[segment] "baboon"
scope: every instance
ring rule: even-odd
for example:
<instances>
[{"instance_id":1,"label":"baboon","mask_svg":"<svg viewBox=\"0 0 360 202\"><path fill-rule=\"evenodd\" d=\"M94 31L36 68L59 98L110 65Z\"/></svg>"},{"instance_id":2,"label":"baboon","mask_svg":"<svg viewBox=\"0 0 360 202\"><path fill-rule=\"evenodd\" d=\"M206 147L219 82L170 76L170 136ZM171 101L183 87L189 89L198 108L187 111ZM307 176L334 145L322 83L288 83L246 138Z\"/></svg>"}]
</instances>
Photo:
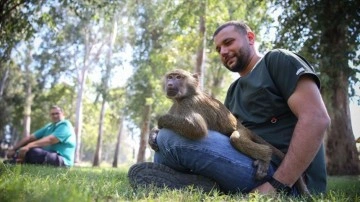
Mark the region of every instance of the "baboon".
<instances>
[{"instance_id":1,"label":"baboon","mask_svg":"<svg viewBox=\"0 0 360 202\"><path fill-rule=\"evenodd\" d=\"M281 151L274 147L242 125L230 111L219 101L213 98L200 90L199 85L199 79L197 74L192 74L186 70L177 69L166 73L165 78L164 85L166 96L174 102L167 114L160 116L158 120L158 128L168 128L185 137L192 139L199 139L206 136L209 130L217 131L230 137L231 144L239 151L255 159L254 163L257 167L256 178L258 180L263 179L267 174L272 155L273 153L277 158L283 159L284 155ZM297 181L296 185L302 194L308 194L308 190L302 178ZM158 129L154 128L151 133L157 133Z\"/></svg>"}]
</instances>

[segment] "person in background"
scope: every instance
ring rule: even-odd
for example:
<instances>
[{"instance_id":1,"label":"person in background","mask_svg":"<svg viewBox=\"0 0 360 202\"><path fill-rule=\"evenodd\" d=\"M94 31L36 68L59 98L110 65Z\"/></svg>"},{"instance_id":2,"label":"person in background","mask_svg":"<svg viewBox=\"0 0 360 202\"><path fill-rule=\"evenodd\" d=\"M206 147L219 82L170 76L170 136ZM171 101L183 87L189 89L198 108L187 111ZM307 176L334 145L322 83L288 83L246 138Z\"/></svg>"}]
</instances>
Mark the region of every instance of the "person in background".
<instances>
[{"instance_id":1,"label":"person in background","mask_svg":"<svg viewBox=\"0 0 360 202\"><path fill-rule=\"evenodd\" d=\"M70 121L65 119L64 114L61 108L57 106L52 106L50 110L50 116L52 121L29 136L25 137L16 144L12 149L8 151L8 159L12 158L14 163L35 164L50 165L59 167L64 166L69 167L74 165L74 158L76 142L76 138L75 134L74 129Z\"/></svg>"}]
</instances>

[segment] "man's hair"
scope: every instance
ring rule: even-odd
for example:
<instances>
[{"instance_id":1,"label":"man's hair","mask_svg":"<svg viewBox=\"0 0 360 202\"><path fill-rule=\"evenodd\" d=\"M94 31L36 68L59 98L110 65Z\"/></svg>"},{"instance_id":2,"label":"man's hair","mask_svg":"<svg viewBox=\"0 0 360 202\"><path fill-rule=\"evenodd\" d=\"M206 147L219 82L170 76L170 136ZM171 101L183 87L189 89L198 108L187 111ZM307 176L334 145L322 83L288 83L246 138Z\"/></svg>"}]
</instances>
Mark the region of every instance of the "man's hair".
<instances>
[{"instance_id":1,"label":"man's hair","mask_svg":"<svg viewBox=\"0 0 360 202\"><path fill-rule=\"evenodd\" d=\"M213 39L220 31L229 26L233 26L235 30L242 34L248 34L246 33L252 30L250 28L245 22L241 21L229 21L219 26L215 31L213 35Z\"/></svg>"},{"instance_id":2,"label":"man's hair","mask_svg":"<svg viewBox=\"0 0 360 202\"><path fill-rule=\"evenodd\" d=\"M50 109L56 109L62 112L62 110L59 106L55 105L53 105L53 107L52 105Z\"/></svg>"}]
</instances>

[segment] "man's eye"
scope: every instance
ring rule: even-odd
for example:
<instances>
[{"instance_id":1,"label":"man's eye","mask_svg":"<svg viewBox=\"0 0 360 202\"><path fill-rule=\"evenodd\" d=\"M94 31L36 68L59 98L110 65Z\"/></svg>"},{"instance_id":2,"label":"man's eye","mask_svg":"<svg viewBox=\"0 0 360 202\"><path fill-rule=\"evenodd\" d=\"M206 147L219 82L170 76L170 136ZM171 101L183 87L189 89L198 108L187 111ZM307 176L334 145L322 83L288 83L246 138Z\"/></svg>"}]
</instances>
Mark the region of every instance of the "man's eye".
<instances>
[{"instance_id":1,"label":"man's eye","mask_svg":"<svg viewBox=\"0 0 360 202\"><path fill-rule=\"evenodd\" d=\"M233 42L233 39L228 39L230 40L225 40L224 43L224 45L228 46L229 45Z\"/></svg>"}]
</instances>

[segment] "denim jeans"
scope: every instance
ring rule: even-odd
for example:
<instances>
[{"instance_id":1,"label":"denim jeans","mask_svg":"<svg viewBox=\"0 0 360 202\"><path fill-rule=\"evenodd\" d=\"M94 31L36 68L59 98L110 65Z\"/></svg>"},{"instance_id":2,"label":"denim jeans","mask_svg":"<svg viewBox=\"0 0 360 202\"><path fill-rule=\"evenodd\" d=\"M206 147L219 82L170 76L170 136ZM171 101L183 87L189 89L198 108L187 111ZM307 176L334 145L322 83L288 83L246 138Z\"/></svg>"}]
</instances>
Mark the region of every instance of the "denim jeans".
<instances>
[{"instance_id":1,"label":"denim jeans","mask_svg":"<svg viewBox=\"0 0 360 202\"><path fill-rule=\"evenodd\" d=\"M222 191L229 193L241 192L246 193L265 182L266 178L259 181L255 180L254 176L257 168L253 166L254 160L236 150L230 143L229 137L226 136L215 131L209 131L207 136L199 140L191 140L181 136L168 129L161 129L158 134L156 140L159 147L159 151L155 153L154 162L163 164L182 172L187 172L205 176L214 180L218 183ZM272 176L276 168L271 164L268 171L268 176ZM296 195L296 191L292 194Z\"/></svg>"},{"instance_id":2,"label":"denim jeans","mask_svg":"<svg viewBox=\"0 0 360 202\"><path fill-rule=\"evenodd\" d=\"M31 164L39 164L57 166L65 166L64 162L62 157L55 152L50 152L45 150L41 148L32 148L26 153L24 163Z\"/></svg>"}]
</instances>

